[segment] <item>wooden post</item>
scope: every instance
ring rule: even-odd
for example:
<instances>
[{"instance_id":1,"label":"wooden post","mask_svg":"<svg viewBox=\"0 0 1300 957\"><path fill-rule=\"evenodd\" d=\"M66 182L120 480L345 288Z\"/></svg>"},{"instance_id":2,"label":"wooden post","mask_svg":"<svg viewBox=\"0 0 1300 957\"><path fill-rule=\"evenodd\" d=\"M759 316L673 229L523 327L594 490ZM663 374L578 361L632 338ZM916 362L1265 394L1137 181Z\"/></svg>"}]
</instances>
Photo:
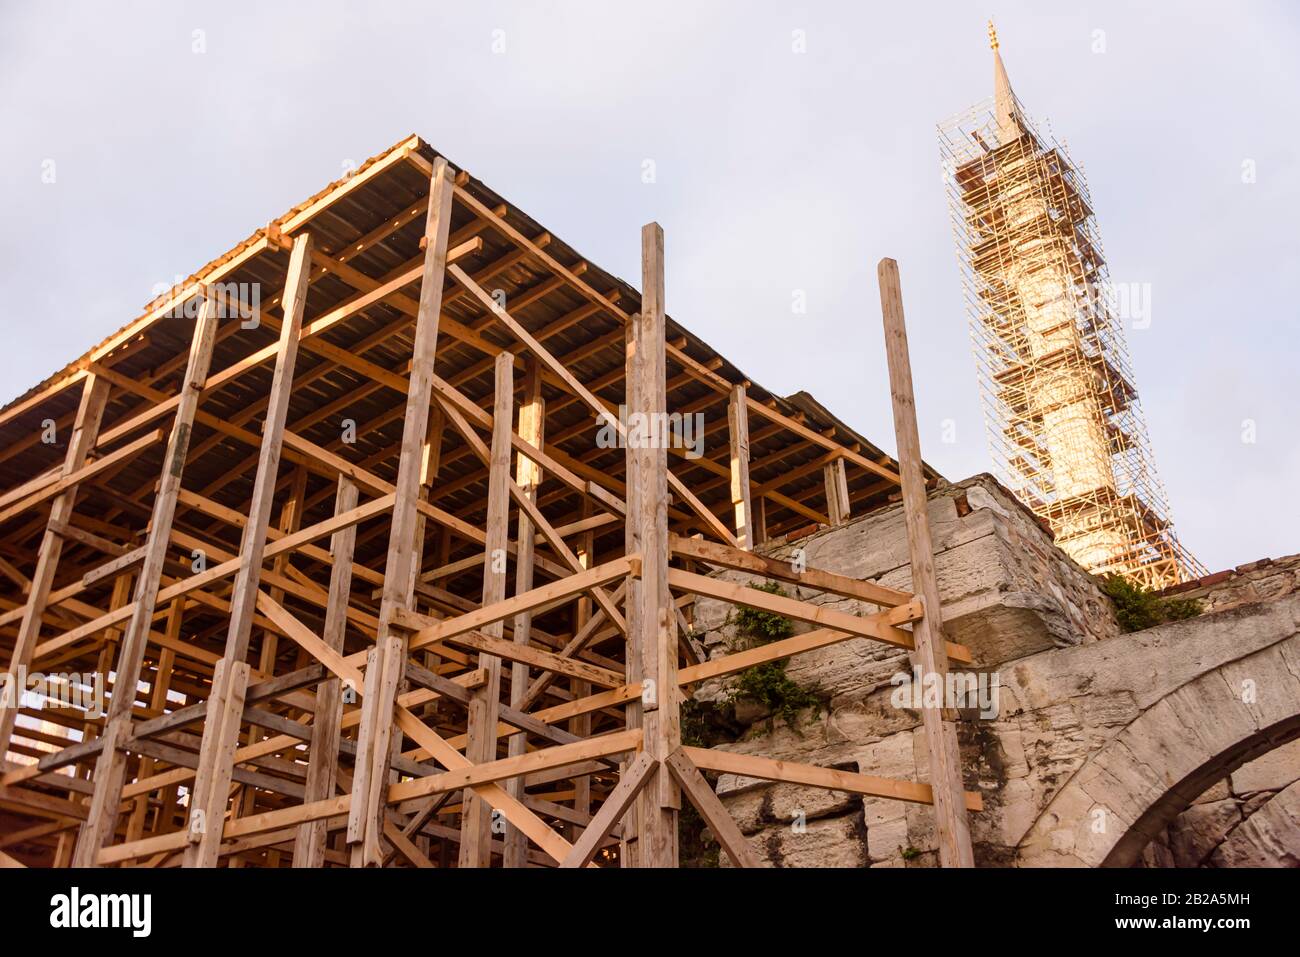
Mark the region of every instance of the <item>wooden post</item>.
<instances>
[{"instance_id":1,"label":"wooden post","mask_svg":"<svg viewBox=\"0 0 1300 957\"><path fill-rule=\"evenodd\" d=\"M675 868L678 863L677 820L681 794L664 763L680 744L679 691L677 680L677 624L668 584L669 551L667 533L667 431L652 425L641 435L630 429L627 443L629 472L635 471L635 500L628 494L627 523L637 525L642 564L637 622L642 673L644 749L658 764L639 797L637 865L644 867ZM634 319L638 324L633 362L636 404L632 411L643 413L645 422L658 423L666 413L664 274L663 231L656 222L642 228L643 277L641 311Z\"/></svg>"},{"instance_id":2,"label":"wooden post","mask_svg":"<svg viewBox=\"0 0 1300 957\"><path fill-rule=\"evenodd\" d=\"M624 601L625 621L625 680L629 685L640 684L642 676L641 577L628 576ZM641 499L638 454L629 440L625 450L625 554L632 555L641 553L641 525L635 518L641 511ZM639 366L640 360L639 339L641 328L638 314L629 318L625 331L625 404L629 414L642 407ZM639 806L634 800L627 809L621 821L619 863L622 868L636 867L639 862ZM634 698L624 706L625 724L628 729L643 728L644 709L641 698ZM621 762L620 777L628 772L629 762Z\"/></svg>"},{"instance_id":3,"label":"wooden post","mask_svg":"<svg viewBox=\"0 0 1300 957\"><path fill-rule=\"evenodd\" d=\"M574 791L573 808L578 816L589 817L591 810L591 775L583 775L574 779ZM586 531L578 539L575 550L580 564L583 568L591 568L594 563L594 532ZM577 603L574 620L574 634L578 633L589 624L593 611L593 603L591 597L583 596ZM592 716L588 711L571 719L568 726L569 732L580 738L588 738L592 730ZM592 683L574 677L570 682L570 692L573 700L581 700L592 693ZM592 506L590 500L584 500L582 512L584 518L591 514ZM572 833L570 839L575 841L579 835Z\"/></svg>"},{"instance_id":4,"label":"wooden post","mask_svg":"<svg viewBox=\"0 0 1300 957\"><path fill-rule=\"evenodd\" d=\"M944 688L947 665L925 487L898 267L896 261L886 258L879 263L878 275L904 506L914 591L921 597L925 615L913 624L914 660L923 681L933 674ZM950 711L928 706L921 709L928 750L940 862L944 867L970 867L974 866L955 724Z\"/></svg>"},{"instance_id":5,"label":"wooden post","mask_svg":"<svg viewBox=\"0 0 1300 957\"><path fill-rule=\"evenodd\" d=\"M163 472L155 498L143 562L137 578L133 613L118 654L113 694L105 720L105 746L97 760L94 773L94 790L87 820L81 828L74 860L76 867L96 867L98 853L115 829L126 767L126 753L107 747L108 740L126 740L155 610L160 579L170 542L173 520L199 397L206 382L214 346L217 322L215 301L209 296L203 301L194 330L186 372L182 380L175 419L164 459Z\"/></svg>"},{"instance_id":6,"label":"wooden post","mask_svg":"<svg viewBox=\"0 0 1300 957\"><path fill-rule=\"evenodd\" d=\"M728 420L730 444L730 478L731 498L735 519L735 525L739 547L750 551L756 543L749 471L750 454L749 443L749 433L745 385L735 385L731 392L728 403Z\"/></svg>"},{"instance_id":7,"label":"wooden post","mask_svg":"<svg viewBox=\"0 0 1300 957\"><path fill-rule=\"evenodd\" d=\"M823 470L826 498L831 526L841 525L850 518L850 507L845 463L843 458L838 457L824 465Z\"/></svg>"},{"instance_id":8,"label":"wooden post","mask_svg":"<svg viewBox=\"0 0 1300 957\"><path fill-rule=\"evenodd\" d=\"M168 695L176 654L172 648L164 647L159 654L150 688L150 711L161 714L169 704ZM127 827L126 838L127 842L140 839L144 833L145 820L149 806L149 796L146 792L137 797ZM170 642L180 639L185 601L184 597L172 600L169 608L165 633ZM155 763L153 758L146 756L141 758L137 779L147 779L153 772Z\"/></svg>"},{"instance_id":9,"label":"wooden post","mask_svg":"<svg viewBox=\"0 0 1300 957\"><path fill-rule=\"evenodd\" d=\"M63 539L54 529L68 522L73 512L78 488L74 485L54 498L42 540L10 661L9 673L16 681L19 671L29 665L41 628L43 615L61 555ZM85 377L80 401L62 468L62 476L66 477L82 468L96 442L109 390L109 383L92 372ZM7 755L22 697L19 693L9 706L0 701L0 762Z\"/></svg>"},{"instance_id":10,"label":"wooden post","mask_svg":"<svg viewBox=\"0 0 1300 957\"><path fill-rule=\"evenodd\" d=\"M182 858L186 867L215 867L218 861L225 814L249 668L247 657L278 470L310 273L311 235L304 233L295 238L282 300L283 317L265 419L255 482L240 548L240 567L234 580L230 605L230 621L221 669L215 672L190 805L188 830L190 841Z\"/></svg>"},{"instance_id":11,"label":"wooden post","mask_svg":"<svg viewBox=\"0 0 1300 957\"><path fill-rule=\"evenodd\" d=\"M277 527L283 535L299 531L306 493L307 469L300 465L293 474L289 496L282 506ZM264 629L261 634L258 669L262 674L274 675L279 649L279 636L274 630ZM238 801L232 804L231 819L250 816L257 812L257 789L244 785ZM277 577L284 576L289 566L289 553L283 553L273 558L272 569ZM247 735L248 745L263 740L268 736L264 730L255 725L250 725ZM274 847L266 850L266 867L279 867L280 851ZM284 601L284 589L273 585L269 590L270 597L278 604ZM243 860L235 856L229 863L230 867L243 867Z\"/></svg>"},{"instance_id":12,"label":"wooden post","mask_svg":"<svg viewBox=\"0 0 1300 957\"><path fill-rule=\"evenodd\" d=\"M390 628L396 611L412 609L414 576L412 566L419 566L423 544L418 537L417 505L429 421L435 358L441 312L453 194L453 181L445 159L439 157L434 161L425 231L425 250L394 504L391 523L374 663L382 672L384 680L373 682L377 692L364 696L348 825L348 842L354 844L352 864L380 866L383 856L380 842L385 816L383 794L387 784L394 703L406 663L406 637ZM372 681L367 664L367 686Z\"/></svg>"},{"instance_id":13,"label":"wooden post","mask_svg":"<svg viewBox=\"0 0 1300 957\"><path fill-rule=\"evenodd\" d=\"M523 401L519 408L518 435L540 450L544 446L545 401L541 393L541 370L536 358L530 356L526 365ZM517 517L515 594L532 590L534 577L534 528L526 509L520 508ZM526 836L515 826L507 823L502 866L513 868L526 867L528 848ZM531 501L537 502L542 475L541 467L520 452L516 458L516 482ZM510 706L520 708L530 683L529 666L516 661L511 667ZM531 633L532 612L527 611L515 616L513 640L518 645L529 645ZM526 750L526 734L512 735L508 742L508 757L522 756ZM518 800L523 800L523 777L514 777L505 783L506 792Z\"/></svg>"},{"instance_id":14,"label":"wooden post","mask_svg":"<svg viewBox=\"0 0 1300 957\"><path fill-rule=\"evenodd\" d=\"M336 676L320 682L316 690L316 708L313 720L304 798L304 804L332 797L335 790L343 705L341 683ZM331 577L322 640L334 651L343 652L357 525L350 524L334 533L331 539ZM325 819L316 819L299 825L295 838L292 863L295 868L322 867L324 862L327 831ZM357 506L358 494L357 486L345 476L339 476L334 515L342 515Z\"/></svg>"},{"instance_id":15,"label":"wooden post","mask_svg":"<svg viewBox=\"0 0 1300 957\"><path fill-rule=\"evenodd\" d=\"M482 606L486 608L505 599L507 574L511 432L513 428L513 355L502 351L495 360L496 379L487 509ZM480 652L477 666L486 672L486 682L473 692L468 707L466 758L475 765L496 760L501 668L501 659L494 655ZM463 794L459 867L489 867L491 843L491 808L469 788ZM497 621L481 629L492 638L502 638L503 622Z\"/></svg>"}]
</instances>

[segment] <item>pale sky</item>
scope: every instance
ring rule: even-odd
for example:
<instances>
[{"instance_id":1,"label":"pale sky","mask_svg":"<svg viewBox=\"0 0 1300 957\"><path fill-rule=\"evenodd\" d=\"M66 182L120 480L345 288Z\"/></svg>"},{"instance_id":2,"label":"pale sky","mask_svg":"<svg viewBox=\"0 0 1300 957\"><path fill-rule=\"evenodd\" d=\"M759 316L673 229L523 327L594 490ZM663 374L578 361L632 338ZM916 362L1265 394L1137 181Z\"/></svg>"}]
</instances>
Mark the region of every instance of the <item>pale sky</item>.
<instances>
[{"instance_id":1,"label":"pale sky","mask_svg":"<svg viewBox=\"0 0 1300 957\"><path fill-rule=\"evenodd\" d=\"M0 403L21 393L136 316L156 284L189 273L362 160L415 132L607 270L637 280L640 226L653 218L666 229L668 311L767 388L785 395L804 388L884 449L894 450L874 264L888 254L901 262L924 456L952 480L990 469L938 156L935 124L992 92L985 19L995 16L1012 85L1036 122L1046 119L1087 173L1114 282L1150 284L1151 326L1127 334L1155 454L1182 541L1212 570L1300 551L1300 423L1297 416L1300 349L1300 8L1290 3L1073 3L1056 13L1041 4L655 3L2 3L0 10L0 285L9 317L0 362ZM807 314L791 314L794 290L807 294ZM947 419L956 422L956 442L941 441ZM656 182L641 181L644 161L654 161Z\"/></svg>"}]
</instances>

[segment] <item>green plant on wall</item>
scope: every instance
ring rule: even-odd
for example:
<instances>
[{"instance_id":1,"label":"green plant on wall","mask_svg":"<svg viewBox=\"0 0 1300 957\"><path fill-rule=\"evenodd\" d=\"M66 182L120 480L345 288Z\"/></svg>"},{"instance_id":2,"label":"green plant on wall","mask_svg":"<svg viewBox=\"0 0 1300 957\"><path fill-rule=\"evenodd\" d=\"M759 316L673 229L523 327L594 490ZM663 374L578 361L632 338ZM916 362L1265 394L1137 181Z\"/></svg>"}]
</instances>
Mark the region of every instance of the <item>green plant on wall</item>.
<instances>
[{"instance_id":1,"label":"green plant on wall","mask_svg":"<svg viewBox=\"0 0 1300 957\"><path fill-rule=\"evenodd\" d=\"M1112 600L1120 627L1126 632L1140 631L1168 621L1184 620L1198 615L1203 611L1200 602L1194 599L1166 598L1116 573L1110 573L1102 579L1101 586L1104 593Z\"/></svg>"},{"instance_id":2,"label":"green plant on wall","mask_svg":"<svg viewBox=\"0 0 1300 957\"><path fill-rule=\"evenodd\" d=\"M800 686L785 673L787 658L753 666L739 673L730 692L731 700L744 699L756 702L772 715L785 721L792 729L796 729L800 712L812 707L820 707L821 701L813 692ZM764 645L790 637L795 629L790 618L769 611L740 607L733 614L732 621L739 636L751 647ZM786 595L786 591L776 582L750 582L748 586L773 595Z\"/></svg>"},{"instance_id":3,"label":"green plant on wall","mask_svg":"<svg viewBox=\"0 0 1300 957\"><path fill-rule=\"evenodd\" d=\"M734 613L732 620L739 634L762 644L790 637L793 632L793 624L789 618L772 612L744 607L740 607ZM756 583L751 581L749 587L771 594L783 596L787 593L781 586L773 582Z\"/></svg>"},{"instance_id":4,"label":"green plant on wall","mask_svg":"<svg viewBox=\"0 0 1300 957\"><path fill-rule=\"evenodd\" d=\"M785 672L786 662L782 660L763 663L747 669L739 674L732 692L734 698L746 698L760 704L775 717L781 718L793 729L797 729L797 723L800 713L809 708L820 707L820 699L811 691L799 685Z\"/></svg>"}]
</instances>

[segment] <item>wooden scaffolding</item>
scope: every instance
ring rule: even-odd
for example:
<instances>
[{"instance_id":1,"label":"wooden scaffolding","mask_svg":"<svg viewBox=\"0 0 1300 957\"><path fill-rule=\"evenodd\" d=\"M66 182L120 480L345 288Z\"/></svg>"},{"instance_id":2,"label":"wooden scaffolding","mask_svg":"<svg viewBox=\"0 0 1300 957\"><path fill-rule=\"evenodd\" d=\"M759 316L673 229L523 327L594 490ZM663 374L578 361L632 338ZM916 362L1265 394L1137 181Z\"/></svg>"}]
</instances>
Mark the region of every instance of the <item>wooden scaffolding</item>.
<instances>
[{"instance_id":1,"label":"wooden scaffolding","mask_svg":"<svg viewBox=\"0 0 1300 957\"><path fill-rule=\"evenodd\" d=\"M962 787L953 712L925 709L931 782L893 780L682 745L679 704L693 684L856 637L908 649L926 673L971 661L969 649L943 640L925 502L929 482L918 444L897 267L885 259L879 276L900 457L890 459L805 396L771 396L664 313L664 235L655 223L643 228L641 292L604 273L414 136L389 149L195 274L74 364L0 411L0 642L12 675L0 712L0 861L62 866L675 866L682 797L694 805L737 866L757 861L701 772L726 772L934 805L942 864L972 864L966 813L981 801ZM916 588L907 592L765 557L752 549L769 538L838 522L902 497ZM782 641L707 661L690 629L695 595L777 613L814 628ZM868 603L878 610L860 616L710 576L726 568ZM47 688L106 686L103 710L14 694L35 673ZM688 443L683 416L703 417L698 444Z\"/></svg>"}]
</instances>

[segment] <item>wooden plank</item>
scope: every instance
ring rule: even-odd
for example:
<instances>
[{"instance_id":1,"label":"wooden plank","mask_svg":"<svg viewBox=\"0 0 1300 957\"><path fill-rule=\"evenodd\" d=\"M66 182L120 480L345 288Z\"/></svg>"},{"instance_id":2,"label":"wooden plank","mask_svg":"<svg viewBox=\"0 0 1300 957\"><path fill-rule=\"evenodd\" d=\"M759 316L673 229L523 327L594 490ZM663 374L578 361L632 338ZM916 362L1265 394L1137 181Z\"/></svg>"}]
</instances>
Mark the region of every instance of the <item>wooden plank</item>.
<instances>
[{"instance_id":1,"label":"wooden plank","mask_svg":"<svg viewBox=\"0 0 1300 957\"><path fill-rule=\"evenodd\" d=\"M486 631L471 631L448 638L447 643L477 650L486 655L492 655L506 660L590 682L606 688L618 687L622 682L623 676L614 671L571 658L495 636Z\"/></svg>"},{"instance_id":2,"label":"wooden plank","mask_svg":"<svg viewBox=\"0 0 1300 957\"><path fill-rule=\"evenodd\" d=\"M933 804L935 798L930 784L894 779L717 750L683 746L682 753L699 768L767 780L842 791L918 804ZM963 794L963 806L972 811L984 809L980 793L972 791Z\"/></svg>"},{"instance_id":3,"label":"wooden plank","mask_svg":"<svg viewBox=\"0 0 1300 957\"><path fill-rule=\"evenodd\" d=\"M513 355L503 351L495 359L495 393L492 441L489 465L488 498L482 604L484 608L490 608L505 600L507 585L507 547L509 535L510 434L513 427ZM475 691L468 706L466 759L479 765L495 761L497 754L497 729L501 676L501 657L481 649L477 665L488 672L488 680L484 687ZM458 864L463 868L488 867L490 863L491 809L471 791L466 789L464 796ZM516 648L513 644L502 640L503 624L499 619L483 626L483 637Z\"/></svg>"},{"instance_id":4,"label":"wooden plank","mask_svg":"<svg viewBox=\"0 0 1300 957\"><path fill-rule=\"evenodd\" d=\"M223 659L222 688L214 684L212 693L222 701L222 708L209 710L202 740L199 766L190 803L191 832L199 838L185 848L184 863L187 867L214 867L218 861L230 781L248 673L247 656L278 475L281 448L300 337L310 265L311 234L304 233L295 238L282 301L284 320L281 326L256 475L230 601L230 619Z\"/></svg>"},{"instance_id":5,"label":"wooden plank","mask_svg":"<svg viewBox=\"0 0 1300 957\"><path fill-rule=\"evenodd\" d=\"M682 750L678 749L668 756L666 763L669 771L695 807L735 866L742 868L754 868L761 865L750 849L748 842L707 781Z\"/></svg>"},{"instance_id":6,"label":"wooden plank","mask_svg":"<svg viewBox=\"0 0 1300 957\"><path fill-rule=\"evenodd\" d=\"M629 477L635 472L635 496L629 495L627 522L636 524L642 563L639 591L633 597L639 601L636 649L641 661L642 715L646 751L659 765L638 800L637 863L641 867L674 868L678 865L677 811L680 806L679 790L662 763L680 744L677 623L670 592L667 520L668 482L667 451L660 442L628 442L627 466ZM659 224L651 223L642 228L642 310L632 319L637 327L631 373L636 380L634 415L639 413L656 422L666 411L664 237Z\"/></svg>"},{"instance_id":7,"label":"wooden plank","mask_svg":"<svg viewBox=\"0 0 1300 957\"><path fill-rule=\"evenodd\" d=\"M648 780L657 769L658 762L643 750L627 767L621 775L618 783L606 798L599 811L594 815L578 840L574 842L573 848L561 864L562 868L577 868L586 866L607 837L635 800Z\"/></svg>"},{"instance_id":8,"label":"wooden plank","mask_svg":"<svg viewBox=\"0 0 1300 957\"><path fill-rule=\"evenodd\" d=\"M668 573L669 582L675 588L774 613L797 620L835 629L909 650L913 649L913 635L892 624L889 611L866 616L857 616L828 607L810 604L799 600L677 569L670 569ZM945 646L949 659L969 664L972 660L971 651L963 645L947 642Z\"/></svg>"},{"instance_id":9,"label":"wooden plank","mask_svg":"<svg viewBox=\"0 0 1300 957\"><path fill-rule=\"evenodd\" d=\"M576 742L537 750L518 757L510 757L474 765L469 765L415 780L401 782L388 787L387 802L393 803L478 785L494 784L506 779L543 770L562 767L593 759L636 750L641 745L641 731L633 729L615 732ZM463 847L465 836L463 827L461 841Z\"/></svg>"},{"instance_id":10,"label":"wooden plank","mask_svg":"<svg viewBox=\"0 0 1300 957\"><path fill-rule=\"evenodd\" d=\"M394 616L394 622L417 632L412 637L410 647L415 650L469 631L482 630L485 626L514 616L522 611L546 608L600 585L638 573L640 562L639 556L624 556L587 570L533 589L527 592L456 617L431 623L425 616L404 612Z\"/></svg>"},{"instance_id":11,"label":"wooden plank","mask_svg":"<svg viewBox=\"0 0 1300 957\"><path fill-rule=\"evenodd\" d=\"M113 695L105 719L107 726L118 722L124 727L114 736L128 739L132 713L157 602L161 576L168 551L175 511L199 398L207 378L214 347L217 324L216 304L210 296L202 302L192 337L187 367L181 381L179 402L152 511L147 539L143 547L143 563L136 581L132 615L119 649L115 671L115 688L130 689L129 693ZM126 764L126 754L114 748L105 748L98 757L93 776L95 790L88 818L80 832L74 857L74 866L95 867L99 851L115 830Z\"/></svg>"},{"instance_id":12,"label":"wooden plank","mask_svg":"<svg viewBox=\"0 0 1300 957\"><path fill-rule=\"evenodd\" d=\"M898 266L894 260L886 258L879 261L878 276L887 355L913 586L922 599L924 616L912 625L915 644L914 662L922 682L937 677L938 687L944 688L947 669L940 603L928 515L927 502ZM951 712L928 706L922 708L923 725L929 753L930 776L934 786L935 817L940 864L946 867L974 867L973 854L965 805L956 729Z\"/></svg>"},{"instance_id":13,"label":"wooden plank","mask_svg":"<svg viewBox=\"0 0 1300 957\"><path fill-rule=\"evenodd\" d=\"M745 670L753 666L822 648L856 637L849 633L832 629L818 629L810 632L736 652L680 669L678 675L679 683L683 686ZM891 610L895 623L920 617L920 601Z\"/></svg>"},{"instance_id":14,"label":"wooden plank","mask_svg":"<svg viewBox=\"0 0 1300 957\"><path fill-rule=\"evenodd\" d=\"M670 545L674 553L722 567L753 572L764 577L804 586L889 607L908 604L914 597L911 593L813 568L796 569L789 563L758 554L742 551L717 543L670 534Z\"/></svg>"},{"instance_id":15,"label":"wooden plank","mask_svg":"<svg viewBox=\"0 0 1300 957\"><path fill-rule=\"evenodd\" d=\"M843 457L835 457L823 466L823 475L830 525L835 526L843 524L849 519L851 513L845 465Z\"/></svg>"},{"instance_id":16,"label":"wooden plank","mask_svg":"<svg viewBox=\"0 0 1300 957\"><path fill-rule=\"evenodd\" d=\"M331 677L321 682L316 688L316 709L313 717L304 800L307 804L333 797L336 781L342 717L342 688L339 678ZM344 644L357 527L353 525L335 532L331 540L329 601L327 606L322 639L326 647L341 655ZM299 825L295 835L292 863L295 868L311 868L324 866L326 832L323 819L316 819ZM335 508L335 515L347 513L356 506L358 495L356 484L341 475L338 480Z\"/></svg>"},{"instance_id":17,"label":"wooden plank","mask_svg":"<svg viewBox=\"0 0 1300 957\"><path fill-rule=\"evenodd\" d=\"M393 711L398 686L404 674L408 650L406 636L392 632L394 614L412 607L414 585L420 565L423 544L418 516L423 453L428 433L430 408L452 214L453 179L445 159L440 157L434 162L429 189L430 202L425 224L425 248L395 493L396 497L390 529L375 664L383 671L378 694L367 696L363 705L348 827L352 865L381 866L383 858L381 842L385 812L381 797L387 784Z\"/></svg>"},{"instance_id":18,"label":"wooden plank","mask_svg":"<svg viewBox=\"0 0 1300 957\"><path fill-rule=\"evenodd\" d=\"M753 548L755 541L749 467L750 463L750 449L747 407L745 400L746 390L744 385L736 385L728 399L728 415L730 462L730 487L738 547L747 551Z\"/></svg>"}]
</instances>

